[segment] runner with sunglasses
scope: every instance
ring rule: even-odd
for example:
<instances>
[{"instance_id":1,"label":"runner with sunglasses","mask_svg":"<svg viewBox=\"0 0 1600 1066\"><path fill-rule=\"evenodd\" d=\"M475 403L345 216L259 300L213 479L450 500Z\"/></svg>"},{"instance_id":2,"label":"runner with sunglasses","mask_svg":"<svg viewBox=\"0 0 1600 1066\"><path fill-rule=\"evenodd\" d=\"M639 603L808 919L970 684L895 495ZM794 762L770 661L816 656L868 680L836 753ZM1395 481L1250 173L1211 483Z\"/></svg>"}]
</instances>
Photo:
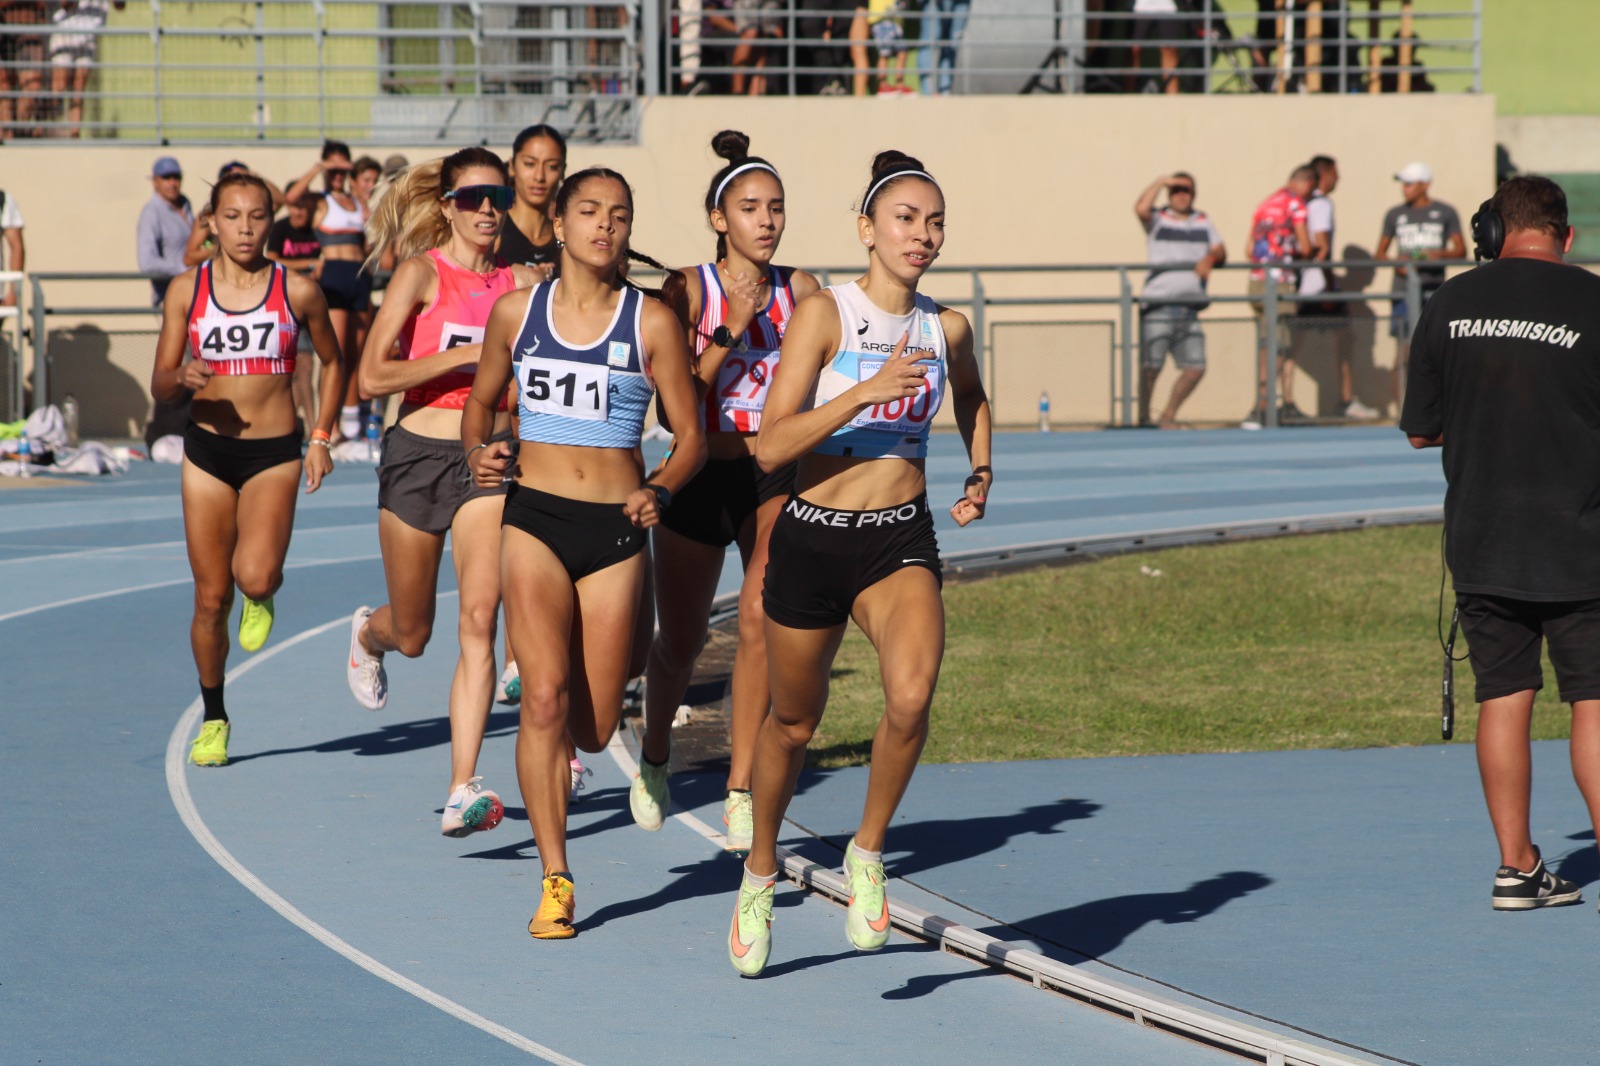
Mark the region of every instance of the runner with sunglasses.
<instances>
[{"instance_id":1,"label":"runner with sunglasses","mask_svg":"<svg viewBox=\"0 0 1600 1066\"><path fill-rule=\"evenodd\" d=\"M403 393L398 422L385 436L379 473L379 532L389 601L375 610L361 606L352 617L347 673L351 690L361 705L377 711L389 696L382 656L394 650L412 658L422 655L432 635L437 603L438 574L448 533L459 592L459 655L450 689L451 775L440 831L453 838L496 827L504 812L498 796L482 787L476 768L495 687L495 630L500 603L499 522L506 489L496 481L473 484L460 448L464 404L472 386L485 326L497 297L534 281L528 268L506 266L493 251L512 198L504 166L494 153L475 147L406 170L382 199L373 226L375 256L391 245L401 258L373 325L360 365L360 391L367 398ZM484 429L495 441L510 441L510 418L503 388Z\"/></svg>"},{"instance_id":2,"label":"runner with sunglasses","mask_svg":"<svg viewBox=\"0 0 1600 1066\"><path fill-rule=\"evenodd\" d=\"M816 280L804 271L772 265L786 222L783 184L773 165L749 153L749 137L738 131L722 131L712 139L712 150L726 162L713 176L704 199L709 223L717 236L715 261L682 270L690 321L689 342L697 358L696 373L707 393L700 409L709 444L707 464L677 497L652 535L659 628L651 648L645 691L645 735L639 773L630 790L630 806L637 824L651 832L660 829L670 805L667 767L674 713L689 687L695 662L705 642L710 611L728 545L737 543L744 569L738 612L738 645L733 669L729 769L724 808L726 850L743 853L751 842L751 772L756 736L770 704L761 598L771 527L792 490L794 469L792 462L767 475L757 467L754 451L768 387L795 304L820 289Z\"/></svg>"},{"instance_id":3,"label":"runner with sunglasses","mask_svg":"<svg viewBox=\"0 0 1600 1066\"><path fill-rule=\"evenodd\" d=\"M754 773L754 830L728 943L730 962L744 976L760 974L769 955L778 832L805 760L805 750L825 711L831 665L852 617L877 651L886 707L873 739L864 812L843 859L850 895L845 931L857 950L877 950L888 940L889 920L882 855L887 828L915 770L925 739L945 638L938 546L926 493L926 458L932 421L947 390L974 471L949 512L959 526L982 518L990 485L990 410L974 355L969 320L918 292L919 283L944 245L945 203L940 188L917 160L891 150L876 156L856 226L870 259L864 277L829 289L798 307L785 338L757 440L757 459L767 472L797 460L796 489L773 528L764 596L772 706L757 739Z\"/></svg>"},{"instance_id":4,"label":"runner with sunglasses","mask_svg":"<svg viewBox=\"0 0 1600 1066\"><path fill-rule=\"evenodd\" d=\"M224 703L227 627L235 586L245 597L238 638L241 648L253 652L265 643L273 622L273 597L282 582L302 469L306 493L314 492L333 468L328 444L343 384L337 342L321 292L314 283L269 260L264 253L272 216L270 190L259 177L245 173L223 175L212 189L208 222L220 254L174 278L165 300L151 387L156 402L177 405L193 394L186 432L181 486L186 540L194 581L194 611L190 634L205 715L189 757L198 766L226 766L231 727ZM302 434L291 389L302 322L322 363L322 416L302 462Z\"/></svg>"},{"instance_id":5,"label":"runner with sunglasses","mask_svg":"<svg viewBox=\"0 0 1600 1066\"><path fill-rule=\"evenodd\" d=\"M573 880L566 850L568 738L584 751L600 752L615 732L620 715L644 578L646 533L705 460L705 442L696 413L696 395L682 323L668 307L627 284L623 275L633 220L633 193L620 173L593 167L567 178L555 196L554 229L563 246L557 279L497 300L487 325L478 372L462 421L462 444L479 486L491 486L516 473L504 507L501 562L508 628L524 676L516 754L518 776L543 869L541 901L527 929L537 939L563 939L575 935ZM677 433L674 451L648 484L639 445L644 419L655 390ZM510 443L493 435L495 413L515 374L522 451L515 465Z\"/></svg>"}]
</instances>

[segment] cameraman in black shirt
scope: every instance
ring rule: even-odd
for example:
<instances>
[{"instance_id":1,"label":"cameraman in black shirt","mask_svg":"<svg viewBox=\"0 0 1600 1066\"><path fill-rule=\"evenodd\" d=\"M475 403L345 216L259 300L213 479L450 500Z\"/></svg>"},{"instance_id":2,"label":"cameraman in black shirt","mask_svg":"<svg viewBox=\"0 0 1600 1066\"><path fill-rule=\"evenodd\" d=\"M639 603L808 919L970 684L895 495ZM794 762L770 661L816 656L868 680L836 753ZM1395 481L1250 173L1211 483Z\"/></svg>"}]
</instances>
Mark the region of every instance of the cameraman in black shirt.
<instances>
[{"instance_id":1,"label":"cameraman in black shirt","mask_svg":"<svg viewBox=\"0 0 1600 1066\"><path fill-rule=\"evenodd\" d=\"M1580 902L1580 888L1548 871L1530 835L1531 756L1529 730L1535 694L1542 687L1541 644L1546 640L1563 701L1572 704L1571 763L1593 823L1600 823L1600 278L1562 261L1573 239L1563 190L1545 177L1523 176L1505 182L1484 210L1498 214L1504 236L1497 248L1489 228L1472 227L1489 262L1445 283L1424 308L1415 335L1400 427L1414 448L1442 446L1447 488L1444 507L1448 562L1476 681L1478 760L1485 796L1502 857L1490 901L1495 909L1516 910Z\"/></svg>"}]
</instances>

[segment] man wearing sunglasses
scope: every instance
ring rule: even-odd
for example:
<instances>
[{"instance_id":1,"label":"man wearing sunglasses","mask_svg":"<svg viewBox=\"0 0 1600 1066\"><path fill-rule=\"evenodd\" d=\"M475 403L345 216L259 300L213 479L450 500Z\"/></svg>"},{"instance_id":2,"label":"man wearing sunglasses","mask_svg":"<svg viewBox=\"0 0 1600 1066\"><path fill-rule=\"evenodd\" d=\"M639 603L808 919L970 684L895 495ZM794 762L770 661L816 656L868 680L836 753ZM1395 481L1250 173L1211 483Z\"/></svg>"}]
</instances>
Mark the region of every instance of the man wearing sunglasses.
<instances>
[{"instance_id":1,"label":"man wearing sunglasses","mask_svg":"<svg viewBox=\"0 0 1600 1066\"><path fill-rule=\"evenodd\" d=\"M1139 403L1139 425L1175 428L1178 409L1193 391L1205 372L1205 338L1198 322L1198 313L1206 304L1206 284L1212 269L1226 261L1226 252L1220 233L1205 213L1195 209L1196 184L1192 175L1182 171L1158 177L1140 194L1134 210L1147 234L1149 270L1141 298L1141 365ZM1179 372L1158 423L1150 422L1153 388L1169 352ZM1167 203L1158 210L1154 202L1163 187L1167 192Z\"/></svg>"}]
</instances>

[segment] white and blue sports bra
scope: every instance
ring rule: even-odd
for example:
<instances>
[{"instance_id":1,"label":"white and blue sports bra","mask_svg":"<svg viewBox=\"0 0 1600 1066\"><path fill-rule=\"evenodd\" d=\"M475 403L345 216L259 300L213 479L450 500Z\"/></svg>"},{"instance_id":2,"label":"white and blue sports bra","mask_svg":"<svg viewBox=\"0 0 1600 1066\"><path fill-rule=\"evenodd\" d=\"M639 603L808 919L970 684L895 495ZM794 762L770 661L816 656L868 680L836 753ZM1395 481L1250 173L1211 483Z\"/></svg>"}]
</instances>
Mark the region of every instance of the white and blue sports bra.
<instances>
[{"instance_id":1,"label":"white and blue sports bra","mask_svg":"<svg viewBox=\"0 0 1600 1066\"><path fill-rule=\"evenodd\" d=\"M902 336L908 336L907 350L916 352L927 371L921 394L867 408L815 448L815 453L850 457L919 459L926 457L932 420L942 404L947 378L947 342L934 300L917 293L911 313L897 316L874 305L855 281L829 287L837 305L841 327L841 346L831 361L823 367L806 408L814 410L881 370Z\"/></svg>"},{"instance_id":2,"label":"white and blue sports bra","mask_svg":"<svg viewBox=\"0 0 1600 1066\"><path fill-rule=\"evenodd\" d=\"M513 347L512 364L517 383L520 440L538 443L630 449L638 446L654 387L640 334L643 294L629 286L622 289L611 324L601 338L586 347L573 344L561 337L553 321L550 304L559 279L534 286Z\"/></svg>"}]
</instances>

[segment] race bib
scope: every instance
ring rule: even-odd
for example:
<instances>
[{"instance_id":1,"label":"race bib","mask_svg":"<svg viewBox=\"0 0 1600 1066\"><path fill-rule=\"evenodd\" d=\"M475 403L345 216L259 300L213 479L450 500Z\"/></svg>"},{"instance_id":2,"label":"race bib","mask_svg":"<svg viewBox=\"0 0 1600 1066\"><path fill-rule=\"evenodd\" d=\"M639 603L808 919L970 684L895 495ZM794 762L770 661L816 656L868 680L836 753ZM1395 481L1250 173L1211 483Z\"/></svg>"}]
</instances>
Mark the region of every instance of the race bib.
<instances>
[{"instance_id":1,"label":"race bib","mask_svg":"<svg viewBox=\"0 0 1600 1066\"><path fill-rule=\"evenodd\" d=\"M885 403L873 405L847 423L855 427L911 435L925 432L942 399L942 380L943 366L935 362L925 362L917 364L926 368L922 391L915 396L899 398ZM866 380L880 371L884 365L883 360L872 361L862 360L859 364L859 380Z\"/></svg>"},{"instance_id":2,"label":"race bib","mask_svg":"<svg viewBox=\"0 0 1600 1066\"><path fill-rule=\"evenodd\" d=\"M199 320L196 331L199 341L198 355L203 359L212 362L241 361L251 359L275 359L281 357L277 336L280 325L278 316L268 311L258 311L247 314L207 316Z\"/></svg>"},{"instance_id":3,"label":"race bib","mask_svg":"<svg viewBox=\"0 0 1600 1066\"><path fill-rule=\"evenodd\" d=\"M458 324L446 322L442 326L440 334L441 352L460 346L481 343L484 336L484 327ZM458 367L457 372L468 374L475 374L477 367L476 362Z\"/></svg>"},{"instance_id":4,"label":"race bib","mask_svg":"<svg viewBox=\"0 0 1600 1066\"><path fill-rule=\"evenodd\" d=\"M759 412L763 410L780 352L772 350L750 350L743 352L731 352L724 361L719 371L716 386L720 406L725 410L751 412Z\"/></svg>"},{"instance_id":5,"label":"race bib","mask_svg":"<svg viewBox=\"0 0 1600 1066\"><path fill-rule=\"evenodd\" d=\"M578 363L565 360L525 356L518 362L517 371L522 406L526 411L591 421L607 421L610 370L607 366Z\"/></svg>"}]
</instances>

